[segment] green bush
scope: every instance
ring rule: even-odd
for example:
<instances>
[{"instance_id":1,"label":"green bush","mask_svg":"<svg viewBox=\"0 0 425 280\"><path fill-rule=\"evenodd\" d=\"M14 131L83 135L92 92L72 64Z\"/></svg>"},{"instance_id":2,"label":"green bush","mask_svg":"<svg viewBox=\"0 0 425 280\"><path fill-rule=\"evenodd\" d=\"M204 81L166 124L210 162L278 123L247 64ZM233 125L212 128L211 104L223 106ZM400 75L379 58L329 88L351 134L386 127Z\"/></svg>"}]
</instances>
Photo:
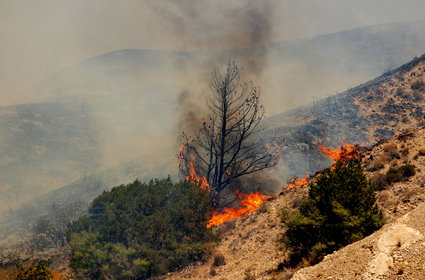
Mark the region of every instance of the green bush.
<instances>
[{"instance_id":1,"label":"green bush","mask_svg":"<svg viewBox=\"0 0 425 280\"><path fill-rule=\"evenodd\" d=\"M73 269L81 276L92 279L108 278L121 279L143 279L177 269L202 259L204 255L213 244L214 239L210 230L205 227L212 209L208 193L189 183L173 184L169 178L162 180L154 180L147 184L136 181L132 184L115 187L110 192L105 192L94 200L90 206L88 215L79 219L71 225L68 234L72 250L70 262Z\"/></svg>"},{"instance_id":2,"label":"green bush","mask_svg":"<svg viewBox=\"0 0 425 280\"><path fill-rule=\"evenodd\" d=\"M42 262L37 262L26 269L20 270L18 272L16 278L16 280L51 280L53 279L51 274L48 269L47 265L46 265Z\"/></svg>"},{"instance_id":3,"label":"green bush","mask_svg":"<svg viewBox=\"0 0 425 280\"><path fill-rule=\"evenodd\" d=\"M376 199L372 185L367 181L360 163L356 161L350 161L345 164L338 162L334 168L322 171L316 182L311 184L307 197L296 211L282 211L282 222L286 224L287 230L283 237L283 241L290 250L290 256L284 265L294 267L304 260L311 263L317 263L326 255L348 244L365 237L381 227L384 222L382 216L375 203Z\"/></svg>"},{"instance_id":4,"label":"green bush","mask_svg":"<svg viewBox=\"0 0 425 280\"><path fill-rule=\"evenodd\" d=\"M393 167L388 170L387 173L383 174L384 173L379 173L375 175L371 178L371 181L376 191L386 190L389 186L395 182L405 181L408 177L414 176L416 172L415 167L414 165L409 164L405 164L398 167Z\"/></svg>"},{"instance_id":5,"label":"green bush","mask_svg":"<svg viewBox=\"0 0 425 280\"><path fill-rule=\"evenodd\" d=\"M394 182L399 182L404 180L409 177L414 176L416 172L415 170L415 166L411 164L405 164L395 168L391 168L387 171L386 176L387 180L390 184Z\"/></svg>"}]
</instances>

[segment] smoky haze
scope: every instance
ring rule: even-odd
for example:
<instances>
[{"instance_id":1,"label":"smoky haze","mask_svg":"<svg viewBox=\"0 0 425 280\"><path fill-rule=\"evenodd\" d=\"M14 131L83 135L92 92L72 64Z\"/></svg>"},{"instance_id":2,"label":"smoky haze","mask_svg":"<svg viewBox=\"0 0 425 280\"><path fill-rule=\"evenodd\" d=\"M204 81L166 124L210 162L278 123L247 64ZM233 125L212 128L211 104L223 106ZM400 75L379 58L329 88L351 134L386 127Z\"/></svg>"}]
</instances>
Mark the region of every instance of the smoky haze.
<instances>
[{"instance_id":1,"label":"smoky haze","mask_svg":"<svg viewBox=\"0 0 425 280\"><path fill-rule=\"evenodd\" d=\"M35 109L31 106L4 109L1 116L5 120L0 128L2 149L2 164L17 172L12 174L5 169L3 174L8 177L8 184L0 185L0 191L9 190L17 203L29 199L34 195L54 189L90 174L174 145L181 131L199 124L205 109L205 102L210 90L211 73L215 67L223 68L228 59L234 59L242 69L242 81L253 81L261 90L267 115L272 115L361 83L424 52L421 22L405 26L378 26L362 31L317 37L312 36L371 25L424 19L424 1L378 0L374 1L308 0L297 1L287 0L186 0L176 1L130 0L126 1L92 0L57 1L53 0L31 1L0 1L0 34L2 41L0 48L0 105L66 102L74 104L66 107L66 114L50 114L62 110L53 105ZM367 50L376 39L389 43L374 52L359 53L359 49ZM43 138L58 139L55 145L35 141ZM27 133L28 123L42 129ZM37 186L33 186L33 176L39 171ZM24 184L12 180L23 176ZM58 121L49 127L51 117ZM53 170L49 176L43 176L46 170ZM25 142L16 143L22 139L21 130L25 137ZM22 147L27 147L31 153L24 153ZM20 170L8 164L20 164ZM58 120L70 122L65 126ZM19 185L26 188L16 192ZM16 138L8 138L12 133Z\"/></svg>"},{"instance_id":2,"label":"smoky haze","mask_svg":"<svg viewBox=\"0 0 425 280\"><path fill-rule=\"evenodd\" d=\"M52 74L89 57L113 50L133 48L171 50L213 50L247 47L281 41L285 41L309 37L320 34L329 33L366 25L415 20L424 20L422 0L400 1L396 0L356 1L326 0L321 1L309 0L298 1L284 0L245 1L239 0L220 0L214 1L200 0L164 1L139 0L115 1L111 0L75 1L55 1L51 0L33 1L0 1L0 34L2 41L0 48L0 79L1 105L34 102L48 99L49 96L33 94L32 87ZM247 18L252 24L246 30Z\"/></svg>"}]
</instances>

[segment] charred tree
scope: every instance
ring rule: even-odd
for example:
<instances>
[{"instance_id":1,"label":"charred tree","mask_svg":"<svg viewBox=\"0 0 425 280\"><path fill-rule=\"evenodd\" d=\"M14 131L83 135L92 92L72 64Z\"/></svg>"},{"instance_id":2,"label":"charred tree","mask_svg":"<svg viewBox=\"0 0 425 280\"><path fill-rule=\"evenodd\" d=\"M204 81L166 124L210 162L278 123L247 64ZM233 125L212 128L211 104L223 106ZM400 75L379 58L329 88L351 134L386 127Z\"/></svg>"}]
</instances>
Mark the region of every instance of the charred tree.
<instances>
[{"instance_id":1,"label":"charred tree","mask_svg":"<svg viewBox=\"0 0 425 280\"><path fill-rule=\"evenodd\" d=\"M200 123L200 127L192 137L183 132L181 142L181 149L179 157L181 173L187 175L195 169L198 176L206 178L209 185L210 195L216 208L223 207L232 202L225 196L233 195L236 190L232 190L232 184L237 179L245 175L254 173L274 166L278 163L280 150L278 145L267 143L258 136L261 121L264 116L264 108L261 103L259 90L252 83L240 83L240 70L235 62L228 62L226 70L222 73L216 69L212 74L211 86L212 92L208 100L208 115Z\"/></svg>"}]
</instances>

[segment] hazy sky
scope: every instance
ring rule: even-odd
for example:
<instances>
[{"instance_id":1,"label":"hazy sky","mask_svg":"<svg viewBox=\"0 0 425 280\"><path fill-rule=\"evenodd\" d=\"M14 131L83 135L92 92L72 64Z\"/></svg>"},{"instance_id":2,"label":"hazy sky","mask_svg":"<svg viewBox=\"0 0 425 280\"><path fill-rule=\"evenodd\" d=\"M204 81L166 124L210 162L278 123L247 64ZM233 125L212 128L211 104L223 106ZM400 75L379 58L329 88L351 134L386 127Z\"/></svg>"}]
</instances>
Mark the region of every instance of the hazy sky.
<instances>
[{"instance_id":1,"label":"hazy sky","mask_svg":"<svg viewBox=\"0 0 425 280\"><path fill-rule=\"evenodd\" d=\"M114 50L129 48L140 48L174 50L219 49L242 47L265 43L303 38L368 25L393 22L425 19L425 1L421 0L279 0L113 0L0 0L0 90L1 94L0 105L5 105L36 101L38 97L30 95L31 88L37 83L55 72L89 57ZM251 29L247 30L245 24L247 20L251 21ZM269 34L262 34L263 27L267 27Z\"/></svg>"}]
</instances>

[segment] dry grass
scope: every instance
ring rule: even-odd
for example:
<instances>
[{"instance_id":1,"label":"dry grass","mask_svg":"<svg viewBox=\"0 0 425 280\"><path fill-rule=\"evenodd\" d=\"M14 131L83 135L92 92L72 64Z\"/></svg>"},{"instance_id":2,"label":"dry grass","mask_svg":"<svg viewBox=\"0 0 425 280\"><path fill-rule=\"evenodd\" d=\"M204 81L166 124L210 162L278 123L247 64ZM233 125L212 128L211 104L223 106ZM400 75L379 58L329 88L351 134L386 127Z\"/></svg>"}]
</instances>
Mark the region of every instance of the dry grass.
<instances>
[{"instance_id":1,"label":"dry grass","mask_svg":"<svg viewBox=\"0 0 425 280\"><path fill-rule=\"evenodd\" d=\"M292 269L288 269L284 271L280 276L281 276L280 280L290 280L294 274L295 272L296 271Z\"/></svg>"},{"instance_id":2,"label":"dry grass","mask_svg":"<svg viewBox=\"0 0 425 280\"><path fill-rule=\"evenodd\" d=\"M219 253L219 254L214 255L212 266L214 267L218 267L226 264L225 258L223 254Z\"/></svg>"},{"instance_id":3,"label":"dry grass","mask_svg":"<svg viewBox=\"0 0 425 280\"><path fill-rule=\"evenodd\" d=\"M403 148L400 153L401 153L402 158L403 157L407 157L408 156L410 151L409 152L409 148Z\"/></svg>"},{"instance_id":4,"label":"dry grass","mask_svg":"<svg viewBox=\"0 0 425 280\"><path fill-rule=\"evenodd\" d=\"M391 191L387 190L384 190L377 194L377 199L381 206L386 209L389 210L395 209L398 205L399 204L399 200L395 198Z\"/></svg>"},{"instance_id":5,"label":"dry grass","mask_svg":"<svg viewBox=\"0 0 425 280\"><path fill-rule=\"evenodd\" d=\"M389 161L393 159L398 159L400 158L400 154L397 147L397 144L393 143L389 143L383 147L383 155L382 159L384 159L387 161Z\"/></svg>"},{"instance_id":6,"label":"dry grass","mask_svg":"<svg viewBox=\"0 0 425 280\"><path fill-rule=\"evenodd\" d=\"M423 81L419 80L416 81L411 84L411 89L414 90L422 89L425 85L425 83Z\"/></svg>"},{"instance_id":7,"label":"dry grass","mask_svg":"<svg viewBox=\"0 0 425 280\"><path fill-rule=\"evenodd\" d=\"M217 273L214 267L211 267L210 272L209 271L210 276L216 276L217 274Z\"/></svg>"},{"instance_id":8,"label":"dry grass","mask_svg":"<svg viewBox=\"0 0 425 280\"><path fill-rule=\"evenodd\" d=\"M376 191L381 191L387 189L387 188L389 185L389 183L385 174L379 173L377 174L376 174L371 178L371 182L373 185Z\"/></svg>"},{"instance_id":9,"label":"dry grass","mask_svg":"<svg viewBox=\"0 0 425 280\"><path fill-rule=\"evenodd\" d=\"M16 267L9 267L11 268L4 269L0 269L0 279L5 280L9 280L16 279L17 271Z\"/></svg>"},{"instance_id":10,"label":"dry grass","mask_svg":"<svg viewBox=\"0 0 425 280\"><path fill-rule=\"evenodd\" d=\"M384 160L383 161L381 157L379 157L370 162L369 166L367 170L371 172L377 171L380 170L385 167Z\"/></svg>"},{"instance_id":11,"label":"dry grass","mask_svg":"<svg viewBox=\"0 0 425 280\"><path fill-rule=\"evenodd\" d=\"M406 188L402 190L401 195L402 201L409 201L415 196L420 193L420 190L417 188Z\"/></svg>"},{"instance_id":12,"label":"dry grass","mask_svg":"<svg viewBox=\"0 0 425 280\"><path fill-rule=\"evenodd\" d=\"M247 280L255 280L256 278L256 276L249 271L245 271L244 276L244 278L242 279Z\"/></svg>"}]
</instances>

